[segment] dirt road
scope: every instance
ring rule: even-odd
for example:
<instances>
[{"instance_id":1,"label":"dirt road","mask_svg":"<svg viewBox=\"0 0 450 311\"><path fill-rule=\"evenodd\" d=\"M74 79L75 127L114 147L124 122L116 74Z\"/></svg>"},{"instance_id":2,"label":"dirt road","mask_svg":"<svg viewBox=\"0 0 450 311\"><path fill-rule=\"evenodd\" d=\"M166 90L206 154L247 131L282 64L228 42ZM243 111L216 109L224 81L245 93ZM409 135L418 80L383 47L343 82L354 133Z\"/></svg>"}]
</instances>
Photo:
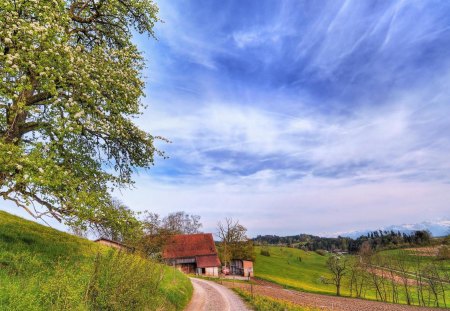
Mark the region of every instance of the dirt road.
<instances>
[{"instance_id":1,"label":"dirt road","mask_svg":"<svg viewBox=\"0 0 450 311\"><path fill-rule=\"evenodd\" d=\"M194 287L194 291L192 299L185 311L248 311L250 310L240 298L233 292L229 289L216 283L209 281L191 278L192 283Z\"/></svg>"}]
</instances>

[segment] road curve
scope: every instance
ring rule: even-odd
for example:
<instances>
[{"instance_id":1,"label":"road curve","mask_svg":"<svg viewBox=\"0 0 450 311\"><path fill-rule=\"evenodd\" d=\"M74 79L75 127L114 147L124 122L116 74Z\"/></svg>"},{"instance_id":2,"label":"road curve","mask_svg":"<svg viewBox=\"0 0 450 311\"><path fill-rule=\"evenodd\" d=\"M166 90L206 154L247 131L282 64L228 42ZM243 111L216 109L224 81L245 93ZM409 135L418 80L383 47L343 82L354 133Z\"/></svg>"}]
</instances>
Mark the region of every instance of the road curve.
<instances>
[{"instance_id":1,"label":"road curve","mask_svg":"<svg viewBox=\"0 0 450 311\"><path fill-rule=\"evenodd\" d=\"M194 287L194 292L191 301L185 310L186 311L251 311L240 298L234 292L229 289L214 282L193 278L190 279Z\"/></svg>"}]
</instances>

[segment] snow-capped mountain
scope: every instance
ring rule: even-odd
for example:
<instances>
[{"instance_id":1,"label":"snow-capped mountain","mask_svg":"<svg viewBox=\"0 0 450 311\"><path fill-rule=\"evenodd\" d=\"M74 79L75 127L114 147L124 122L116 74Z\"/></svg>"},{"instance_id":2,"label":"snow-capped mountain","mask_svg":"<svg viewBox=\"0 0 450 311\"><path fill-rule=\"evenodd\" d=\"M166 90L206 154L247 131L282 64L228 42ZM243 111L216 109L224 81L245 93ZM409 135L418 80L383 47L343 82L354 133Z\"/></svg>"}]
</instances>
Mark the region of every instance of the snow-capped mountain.
<instances>
[{"instance_id":1,"label":"snow-capped mountain","mask_svg":"<svg viewBox=\"0 0 450 311\"><path fill-rule=\"evenodd\" d=\"M372 232L376 230L382 230L398 232L398 231L408 233L419 230L428 230L435 237L444 236L450 234L450 220L440 220L438 221L425 221L420 223L414 224L391 225L391 226L377 228L373 230L363 230L359 231L343 232L335 233L334 236L344 236L353 238L357 238L362 235L366 235L367 233Z\"/></svg>"}]
</instances>

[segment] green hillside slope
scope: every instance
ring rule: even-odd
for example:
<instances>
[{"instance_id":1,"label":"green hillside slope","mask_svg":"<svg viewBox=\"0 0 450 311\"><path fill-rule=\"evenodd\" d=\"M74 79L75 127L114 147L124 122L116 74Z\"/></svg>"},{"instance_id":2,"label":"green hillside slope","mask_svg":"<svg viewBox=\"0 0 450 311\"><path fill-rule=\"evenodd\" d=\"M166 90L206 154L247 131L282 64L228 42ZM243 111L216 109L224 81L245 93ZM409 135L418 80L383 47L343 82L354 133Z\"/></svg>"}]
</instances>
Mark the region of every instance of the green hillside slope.
<instances>
[{"instance_id":1,"label":"green hillside slope","mask_svg":"<svg viewBox=\"0 0 450 311\"><path fill-rule=\"evenodd\" d=\"M330 295L335 295L336 290L333 285L325 284L321 280L321 276L330 279L331 275L327 268L326 263L329 255L322 256L314 252L306 252L300 249L272 246L264 249L269 251L270 256L264 256L260 254L261 248L256 246L255 276L259 278L298 290ZM444 282L442 287L437 288L437 292L438 298L437 302L431 289L427 284L426 279L422 279L421 283L424 289L420 304L430 306L448 306L450 301L450 285L448 281ZM413 268L419 261L423 269L435 259L427 257L414 255L414 253L408 253L407 269L414 272ZM413 272L411 272L408 289L410 296L410 303L414 305L420 305L418 293L416 286L416 279ZM373 300L380 300L380 298L371 282L373 281L369 277L365 280L367 287L361 298ZM403 286L401 282L397 280L396 298L398 303L407 304L407 299L403 290ZM450 260L435 262L442 270L440 274L441 279L449 276L450 270ZM350 271L347 271L344 277L341 292L342 296L351 296L349 285L350 279ZM400 250L392 250L382 252L385 259L394 261ZM390 291L391 282L389 278L382 286L386 288L386 301L392 302L393 297ZM381 285L380 275L377 280ZM349 255L350 260L353 256Z\"/></svg>"},{"instance_id":2,"label":"green hillside slope","mask_svg":"<svg viewBox=\"0 0 450 311\"><path fill-rule=\"evenodd\" d=\"M306 252L295 248L277 247L269 247L270 256L264 256L260 254L260 249L258 246L256 249L257 256L255 264L255 275L260 278L300 290L328 294L332 294L336 291L333 286L323 284L320 280L321 276L329 277L331 276L326 267L326 263L327 257L318 254L314 252Z\"/></svg>"},{"instance_id":3,"label":"green hillside slope","mask_svg":"<svg viewBox=\"0 0 450 311\"><path fill-rule=\"evenodd\" d=\"M192 296L192 286L188 278L181 273L170 268L135 256L117 252L109 248L75 236L46 227L0 211L0 310L182 310Z\"/></svg>"}]
</instances>

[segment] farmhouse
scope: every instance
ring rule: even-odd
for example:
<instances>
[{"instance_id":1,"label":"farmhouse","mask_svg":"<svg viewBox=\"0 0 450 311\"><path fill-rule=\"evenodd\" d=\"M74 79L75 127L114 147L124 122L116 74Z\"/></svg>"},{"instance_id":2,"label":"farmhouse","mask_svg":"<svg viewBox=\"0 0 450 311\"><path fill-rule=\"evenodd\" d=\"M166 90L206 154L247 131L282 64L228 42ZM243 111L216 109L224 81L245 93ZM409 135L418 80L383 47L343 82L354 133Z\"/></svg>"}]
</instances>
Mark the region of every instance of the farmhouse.
<instances>
[{"instance_id":1,"label":"farmhouse","mask_svg":"<svg viewBox=\"0 0 450 311\"><path fill-rule=\"evenodd\" d=\"M206 234L175 235L169 238L163 250L163 259L169 264L175 266L182 271L186 273L193 273L211 276L218 276L219 274L220 261L218 257L212 234L208 233Z\"/></svg>"}]
</instances>

